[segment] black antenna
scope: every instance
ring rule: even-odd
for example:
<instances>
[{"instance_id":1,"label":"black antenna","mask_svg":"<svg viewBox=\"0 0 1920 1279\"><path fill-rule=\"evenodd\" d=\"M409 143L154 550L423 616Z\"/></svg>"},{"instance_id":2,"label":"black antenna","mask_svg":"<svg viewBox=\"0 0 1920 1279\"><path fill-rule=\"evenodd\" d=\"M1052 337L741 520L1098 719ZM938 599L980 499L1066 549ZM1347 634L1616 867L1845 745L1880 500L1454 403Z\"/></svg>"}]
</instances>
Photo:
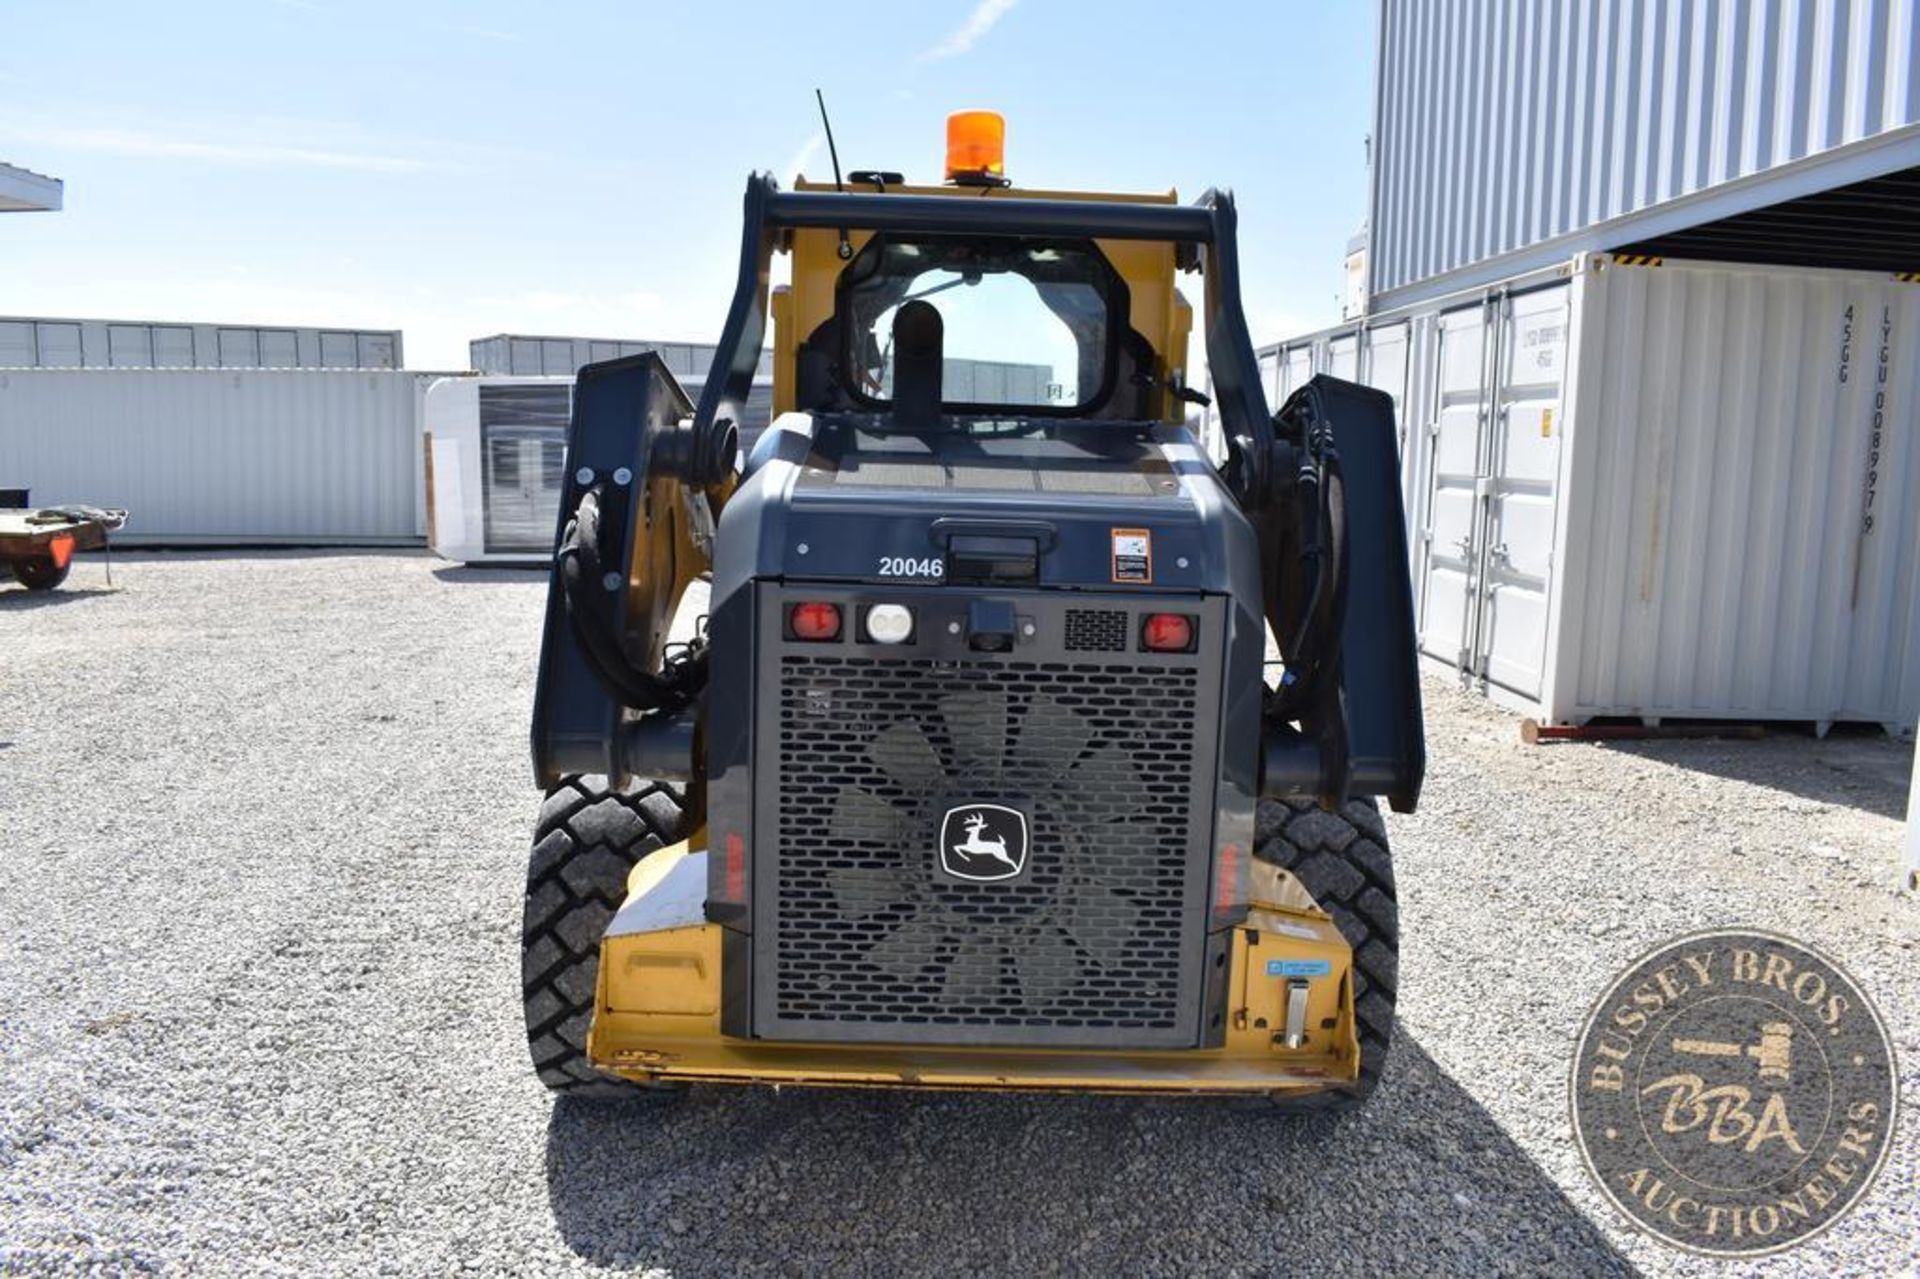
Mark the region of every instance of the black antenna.
<instances>
[{"instance_id":1,"label":"black antenna","mask_svg":"<svg viewBox=\"0 0 1920 1279\"><path fill-rule=\"evenodd\" d=\"M835 177L836 190L845 193L834 139L822 91L816 87L816 97L821 117Z\"/></svg>"},{"instance_id":2,"label":"black antenna","mask_svg":"<svg viewBox=\"0 0 1920 1279\"><path fill-rule=\"evenodd\" d=\"M836 191L842 194L845 190L830 122L822 91L816 86L816 97L834 172ZM852 250L846 229L842 227L839 232L838 254L843 261L852 258Z\"/></svg>"}]
</instances>

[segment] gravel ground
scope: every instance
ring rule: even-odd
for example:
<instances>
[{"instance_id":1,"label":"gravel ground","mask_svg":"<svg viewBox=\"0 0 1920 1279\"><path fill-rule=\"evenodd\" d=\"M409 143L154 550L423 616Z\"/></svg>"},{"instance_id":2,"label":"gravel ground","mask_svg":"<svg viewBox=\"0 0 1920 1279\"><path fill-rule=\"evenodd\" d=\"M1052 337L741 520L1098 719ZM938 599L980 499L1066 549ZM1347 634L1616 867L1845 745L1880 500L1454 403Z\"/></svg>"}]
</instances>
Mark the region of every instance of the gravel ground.
<instances>
[{"instance_id":1,"label":"gravel ground","mask_svg":"<svg viewBox=\"0 0 1920 1279\"><path fill-rule=\"evenodd\" d=\"M112 592L92 558L52 597L0 587L0 1268L339 1273L645 1268L678 1273L1008 1271L1741 1273L1635 1236L1593 1192L1568 1133L1564 1075L1586 1006L1636 954L1684 930L1743 921L1790 933L1835 955L1875 994L1900 1043L1906 1104L1892 1159L1869 1200L1827 1235L1763 1268L1806 1275L1920 1271L1920 907L1893 892L1910 749L1877 737L1524 748L1509 717L1435 682L1427 686L1431 769L1422 812L1393 821L1406 933L1399 1045L1371 1109L1348 1120L1275 1121L1213 1103L704 1089L665 1110L550 1103L527 1067L516 993L524 843L535 808L524 745L543 584L533 573L452 569L420 554L116 556Z\"/></svg>"}]
</instances>

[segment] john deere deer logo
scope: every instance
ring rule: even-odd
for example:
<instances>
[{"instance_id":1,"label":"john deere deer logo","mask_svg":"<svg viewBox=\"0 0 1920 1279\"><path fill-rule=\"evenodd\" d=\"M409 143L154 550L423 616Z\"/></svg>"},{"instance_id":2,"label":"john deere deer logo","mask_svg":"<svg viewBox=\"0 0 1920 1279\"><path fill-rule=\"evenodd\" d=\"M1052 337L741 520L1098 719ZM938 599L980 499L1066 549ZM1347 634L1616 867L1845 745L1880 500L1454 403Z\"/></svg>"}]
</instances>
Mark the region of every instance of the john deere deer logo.
<instances>
[{"instance_id":1,"label":"john deere deer logo","mask_svg":"<svg viewBox=\"0 0 1920 1279\"><path fill-rule=\"evenodd\" d=\"M1016 878L1025 869L1028 843L1026 817L1017 809L995 804L972 804L949 808L942 823L940 839L940 864L945 873L955 878L976 882L992 882Z\"/></svg>"}]
</instances>

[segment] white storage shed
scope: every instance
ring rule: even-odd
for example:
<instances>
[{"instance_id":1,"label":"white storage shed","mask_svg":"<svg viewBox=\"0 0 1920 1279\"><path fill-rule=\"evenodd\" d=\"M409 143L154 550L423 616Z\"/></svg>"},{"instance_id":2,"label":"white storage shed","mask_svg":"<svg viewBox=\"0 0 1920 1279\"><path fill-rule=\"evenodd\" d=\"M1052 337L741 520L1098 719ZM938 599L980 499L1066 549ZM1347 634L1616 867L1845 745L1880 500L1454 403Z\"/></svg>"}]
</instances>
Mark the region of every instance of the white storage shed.
<instances>
[{"instance_id":1,"label":"white storage shed","mask_svg":"<svg viewBox=\"0 0 1920 1279\"><path fill-rule=\"evenodd\" d=\"M478 377L442 380L429 388L424 403L428 474L425 487L429 547L446 559L469 564L538 564L551 555L565 473L565 440L572 407L573 377ZM756 379L742 431L742 455L765 425L771 394L771 378ZM697 403L704 381L704 371L678 377L683 390Z\"/></svg>"}]
</instances>

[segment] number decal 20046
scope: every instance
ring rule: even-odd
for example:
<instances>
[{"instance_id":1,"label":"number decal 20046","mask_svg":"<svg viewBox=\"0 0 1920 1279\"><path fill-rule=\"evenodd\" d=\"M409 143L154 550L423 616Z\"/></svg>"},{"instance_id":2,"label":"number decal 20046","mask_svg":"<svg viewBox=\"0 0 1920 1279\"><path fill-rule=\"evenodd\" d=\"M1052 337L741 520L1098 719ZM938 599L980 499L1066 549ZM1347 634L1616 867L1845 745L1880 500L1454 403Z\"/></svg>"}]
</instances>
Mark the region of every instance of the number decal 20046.
<instances>
[{"instance_id":1,"label":"number decal 20046","mask_svg":"<svg viewBox=\"0 0 1920 1279\"><path fill-rule=\"evenodd\" d=\"M895 556L881 556L878 563L878 576L942 579L944 573L944 562L939 556L922 558Z\"/></svg>"}]
</instances>

